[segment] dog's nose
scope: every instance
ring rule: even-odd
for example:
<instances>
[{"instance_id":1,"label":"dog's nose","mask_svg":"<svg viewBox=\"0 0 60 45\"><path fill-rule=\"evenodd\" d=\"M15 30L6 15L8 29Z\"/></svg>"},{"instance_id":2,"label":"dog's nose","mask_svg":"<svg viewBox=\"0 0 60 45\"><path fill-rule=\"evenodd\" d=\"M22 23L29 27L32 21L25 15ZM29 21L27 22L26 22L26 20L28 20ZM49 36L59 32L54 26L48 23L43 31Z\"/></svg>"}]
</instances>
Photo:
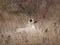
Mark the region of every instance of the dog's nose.
<instances>
[{"instance_id":1,"label":"dog's nose","mask_svg":"<svg viewBox=\"0 0 60 45\"><path fill-rule=\"evenodd\" d=\"M37 21L34 21L34 23L37 23Z\"/></svg>"}]
</instances>

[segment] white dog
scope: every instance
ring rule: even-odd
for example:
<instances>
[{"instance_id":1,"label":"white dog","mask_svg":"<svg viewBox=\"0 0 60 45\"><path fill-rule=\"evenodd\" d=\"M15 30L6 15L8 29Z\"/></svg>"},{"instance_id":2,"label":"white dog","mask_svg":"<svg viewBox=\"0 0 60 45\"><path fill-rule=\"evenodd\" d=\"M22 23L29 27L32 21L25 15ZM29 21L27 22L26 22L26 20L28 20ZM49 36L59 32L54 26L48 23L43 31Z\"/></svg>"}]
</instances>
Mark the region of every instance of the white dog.
<instances>
[{"instance_id":1,"label":"white dog","mask_svg":"<svg viewBox=\"0 0 60 45\"><path fill-rule=\"evenodd\" d=\"M32 31L36 30L35 25L36 22L38 22L33 20L35 19L30 19L32 20L28 21L28 24L23 28L17 28L17 30L15 31L20 32L25 30L26 31Z\"/></svg>"}]
</instances>

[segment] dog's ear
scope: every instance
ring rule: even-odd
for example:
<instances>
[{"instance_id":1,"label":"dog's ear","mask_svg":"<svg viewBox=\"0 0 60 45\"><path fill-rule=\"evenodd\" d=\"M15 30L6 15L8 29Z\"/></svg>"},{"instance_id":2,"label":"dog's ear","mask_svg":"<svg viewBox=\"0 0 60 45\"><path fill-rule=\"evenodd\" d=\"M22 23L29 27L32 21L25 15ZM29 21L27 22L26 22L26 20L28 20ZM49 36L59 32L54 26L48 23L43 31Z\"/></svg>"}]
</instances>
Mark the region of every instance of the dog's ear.
<instances>
[{"instance_id":1,"label":"dog's ear","mask_svg":"<svg viewBox=\"0 0 60 45\"><path fill-rule=\"evenodd\" d=\"M34 21L34 23L37 23L37 21Z\"/></svg>"}]
</instances>

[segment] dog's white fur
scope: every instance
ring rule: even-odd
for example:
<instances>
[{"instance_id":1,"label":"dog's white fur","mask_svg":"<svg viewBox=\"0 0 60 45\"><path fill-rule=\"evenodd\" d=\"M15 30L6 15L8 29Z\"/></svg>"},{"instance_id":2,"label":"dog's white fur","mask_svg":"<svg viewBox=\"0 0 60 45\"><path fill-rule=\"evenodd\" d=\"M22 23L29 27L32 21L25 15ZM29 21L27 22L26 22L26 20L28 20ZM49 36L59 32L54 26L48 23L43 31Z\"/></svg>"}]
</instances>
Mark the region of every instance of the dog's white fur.
<instances>
[{"instance_id":1,"label":"dog's white fur","mask_svg":"<svg viewBox=\"0 0 60 45\"><path fill-rule=\"evenodd\" d=\"M23 28L17 28L17 30L15 31L20 32L25 30L26 31L31 31L35 30L34 18L33 20L32 18L32 22L28 21L28 24Z\"/></svg>"}]
</instances>

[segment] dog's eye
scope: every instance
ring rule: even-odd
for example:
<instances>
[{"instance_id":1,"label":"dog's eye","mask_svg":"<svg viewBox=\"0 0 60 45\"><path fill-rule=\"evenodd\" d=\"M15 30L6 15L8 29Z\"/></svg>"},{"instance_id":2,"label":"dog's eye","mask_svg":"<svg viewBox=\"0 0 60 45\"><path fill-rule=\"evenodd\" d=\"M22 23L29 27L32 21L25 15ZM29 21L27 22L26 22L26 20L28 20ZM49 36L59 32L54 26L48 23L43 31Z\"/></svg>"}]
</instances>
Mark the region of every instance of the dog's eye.
<instances>
[{"instance_id":1,"label":"dog's eye","mask_svg":"<svg viewBox=\"0 0 60 45\"><path fill-rule=\"evenodd\" d=\"M32 19L29 21L32 22Z\"/></svg>"}]
</instances>

